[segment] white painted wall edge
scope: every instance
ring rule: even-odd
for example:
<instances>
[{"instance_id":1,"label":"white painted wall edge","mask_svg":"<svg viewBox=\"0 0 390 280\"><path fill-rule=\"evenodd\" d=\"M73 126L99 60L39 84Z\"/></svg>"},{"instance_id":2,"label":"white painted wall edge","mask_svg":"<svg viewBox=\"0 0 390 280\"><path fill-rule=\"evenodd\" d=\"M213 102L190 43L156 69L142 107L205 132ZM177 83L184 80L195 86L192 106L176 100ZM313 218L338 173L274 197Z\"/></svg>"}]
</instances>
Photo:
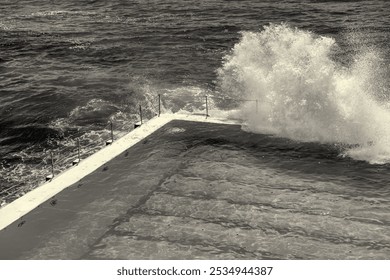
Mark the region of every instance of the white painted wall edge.
<instances>
[{"instance_id":1,"label":"white painted wall edge","mask_svg":"<svg viewBox=\"0 0 390 280\"><path fill-rule=\"evenodd\" d=\"M228 124L240 124L239 121L224 119L218 119L210 117L207 118L203 115L167 114L163 114L159 117L156 117L146 122L140 127L133 130L124 136L80 162L77 166L73 166L56 176L51 180L27 193L23 196L6 205L0 209L0 231L19 219L40 205L66 188L77 182L103 165L122 153L127 149L133 146L166 124L173 120L178 120L213 123Z\"/></svg>"}]
</instances>

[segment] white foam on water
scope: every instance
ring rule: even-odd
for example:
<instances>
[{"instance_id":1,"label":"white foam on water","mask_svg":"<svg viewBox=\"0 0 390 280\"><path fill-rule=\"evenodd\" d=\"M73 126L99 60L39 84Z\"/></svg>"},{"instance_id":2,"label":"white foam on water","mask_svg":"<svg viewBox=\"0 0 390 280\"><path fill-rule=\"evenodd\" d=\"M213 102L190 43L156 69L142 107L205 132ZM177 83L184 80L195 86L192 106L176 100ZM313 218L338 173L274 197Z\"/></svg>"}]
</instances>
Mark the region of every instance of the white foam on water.
<instances>
[{"instance_id":1,"label":"white foam on water","mask_svg":"<svg viewBox=\"0 0 390 280\"><path fill-rule=\"evenodd\" d=\"M241 40L235 45L231 53L225 57L224 66L218 71L224 94L233 98L241 98L258 101L258 113L256 113L253 102L244 102L239 111L239 116L246 121L248 130L261 133L270 133L300 141L316 141L324 143L342 143L347 144L343 154L358 160L363 160L373 163L390 163L390 115L388 102L377 98L386 94L388 89L378 86L385 84L377 79L386 78L380 70L383 63L380 53L373 48L364 48L357 50L351 64L345 67L334 59L338 46L333 38L318 36L312 33L282 24L265 26L262 32L243 32Z\"/></svg>"},{"instance_id":2,"label":"white foam on water","mask_svg":"<svg viewBox=\"0 0 390 280\"><path fill-rule=\"evenodd\" d=\"M79 11L61 10L49 10L47 11L40 11L31 13L30 15L36 17L46 17L50 16L67 15L94 15L97 13L85 11Z\"/></svg>"}]
</instances>

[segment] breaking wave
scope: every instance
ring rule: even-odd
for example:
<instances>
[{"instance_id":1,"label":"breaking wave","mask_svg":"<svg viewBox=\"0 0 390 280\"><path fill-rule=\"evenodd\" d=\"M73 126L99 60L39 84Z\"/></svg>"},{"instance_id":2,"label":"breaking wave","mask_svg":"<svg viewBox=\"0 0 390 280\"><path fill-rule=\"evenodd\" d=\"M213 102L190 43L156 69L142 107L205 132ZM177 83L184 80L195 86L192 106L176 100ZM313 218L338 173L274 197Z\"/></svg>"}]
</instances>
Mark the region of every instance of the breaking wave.
<instances>
[{"instance_id":1,"label":"breaking wave","mask_svg":"<svg viewBox=\"0 0 390 280\"><path fill-rule=\"evenodd\" d=\"M390 163L390 117L388 97L388 89L386 85L387 73L386 66L379 51L373 48L365 47L355 50L348 63L342 63L339 57L340 49L333 38L318 36L312 33L282 24L265 26L262 32L243 32L241 40L235 45L231 53L225 57L223 66L219 71L222 92L229 97L258 100L258 113L252 104L247 102L242 105L239 111L240 116L246 121L246 129L253 132L268 133L301 141L317 141L323 143L343 143L343 154L358 160L363 160L373 163Z\"/></svg>"}]
</instances>

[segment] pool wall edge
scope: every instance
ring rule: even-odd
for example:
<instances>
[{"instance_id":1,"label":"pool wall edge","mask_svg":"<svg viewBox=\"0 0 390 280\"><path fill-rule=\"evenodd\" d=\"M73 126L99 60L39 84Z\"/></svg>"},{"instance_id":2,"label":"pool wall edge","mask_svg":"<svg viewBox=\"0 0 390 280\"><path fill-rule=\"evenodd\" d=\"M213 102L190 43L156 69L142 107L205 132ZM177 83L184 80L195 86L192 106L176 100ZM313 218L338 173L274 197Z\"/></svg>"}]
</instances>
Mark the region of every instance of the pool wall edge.
<instances>
[{"instance_id":1,"label":"pool wall edge","mask_svg":"<svg viewBox=\"0 0 390 280\"><path fill-rule=\"evenodd\" d=\"M176 120L214 123L227 124L241 124L236 120L220 119L208 117L207 119L204 115L167 114L164 114L159 117L156 117L146 122L139 127L126 134L126 135L114 141L111 145L107 146L85 159L81 161L78 165L71 167L53 178L53 179L45 183L12 202L0 208L0 230L2 230L24 216L44 202L56 195L60 192L83 178L122 153L171 121Z\"/></svg>"}]
</instances>

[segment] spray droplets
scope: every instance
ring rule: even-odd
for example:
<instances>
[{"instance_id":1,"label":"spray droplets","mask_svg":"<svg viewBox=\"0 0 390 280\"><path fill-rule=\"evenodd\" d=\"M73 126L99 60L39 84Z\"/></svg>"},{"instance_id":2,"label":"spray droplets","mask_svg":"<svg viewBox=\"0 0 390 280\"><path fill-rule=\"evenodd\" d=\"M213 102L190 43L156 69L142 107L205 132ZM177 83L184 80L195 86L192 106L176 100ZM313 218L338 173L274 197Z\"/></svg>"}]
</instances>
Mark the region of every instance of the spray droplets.
<instances>
[{"instance_id":1,"label":"spray droplets","mask_svg":"<svg viewBox=\"0 0 390 280\"><path fill-rule=\"evenodd\" d=\"M374 162L390 162L390 115L385 103L378 100L375 95L375 81L371 77L376 70L374 66L378 57L372 48L365 53L359 53L352 65L346 67L333 60L337 45L333 38L321 37L313 33L283 25L269 25L260 32L243 32L241 41L235 45L230 55L226 56L224 64L219 73L222 90L229 97L259 100L259 113L254 112L253 107L243 103L240 111L241 117L246 121L249 130L262 133L270 133L300 141L334 142L347 144L344 153L356 159ZM351 149L350 144L356 145Z\"/></svg>"}]
</instances>

